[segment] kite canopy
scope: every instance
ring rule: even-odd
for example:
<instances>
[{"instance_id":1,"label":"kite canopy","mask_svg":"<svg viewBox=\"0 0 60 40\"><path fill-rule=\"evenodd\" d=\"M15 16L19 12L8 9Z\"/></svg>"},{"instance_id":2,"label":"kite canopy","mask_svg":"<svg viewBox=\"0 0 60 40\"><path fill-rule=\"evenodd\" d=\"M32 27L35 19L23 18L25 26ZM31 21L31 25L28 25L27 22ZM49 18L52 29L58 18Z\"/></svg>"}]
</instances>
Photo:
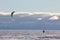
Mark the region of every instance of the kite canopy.
<instances>
[{"instance_id":1,"label":"kite canopy","mask_svg":"<svg viewBox=\"0 0 60 40\"><path fill-rule=\"evenodd\" d=\"M13 14L16 12L14 11L12 12L11 13L11 17L13 17Z\"/></svg>"}]
</instances>

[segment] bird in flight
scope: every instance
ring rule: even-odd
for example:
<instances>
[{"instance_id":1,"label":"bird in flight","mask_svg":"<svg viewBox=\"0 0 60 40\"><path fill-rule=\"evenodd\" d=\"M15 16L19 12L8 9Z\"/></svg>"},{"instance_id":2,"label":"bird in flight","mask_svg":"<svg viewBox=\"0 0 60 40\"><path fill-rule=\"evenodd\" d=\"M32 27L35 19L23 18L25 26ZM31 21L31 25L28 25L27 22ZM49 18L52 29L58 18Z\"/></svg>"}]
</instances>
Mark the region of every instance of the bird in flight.
<instances>
[{"instance_id":1,"label":"bird in flight","mask_svg":"<svg viewBox=\"0 0 60 40\"><path fill-rule=\"evenodd\" d=\"M11 13L11 17L13 17L13 14L16 12L14 11L12 12Z\"/></svg>"}]
</instances>

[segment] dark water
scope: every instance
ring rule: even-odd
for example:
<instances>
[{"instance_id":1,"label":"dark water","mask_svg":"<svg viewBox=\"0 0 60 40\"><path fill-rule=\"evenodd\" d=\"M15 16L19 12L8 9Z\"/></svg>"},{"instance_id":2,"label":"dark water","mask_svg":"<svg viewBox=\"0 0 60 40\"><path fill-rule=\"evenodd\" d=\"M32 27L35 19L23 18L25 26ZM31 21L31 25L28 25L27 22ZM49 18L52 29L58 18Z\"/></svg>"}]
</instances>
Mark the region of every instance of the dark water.
<instances>
[{"instance_id":1,"label":"dark water","mask_svg":"<svg viewBox=\"0 0 60 40\"><path fill-rule=\"evenodd\" d=\"M7 29L12 30L44 30L42 29L47 30L60 30L60 19L57 20L49 20L50 16L48 15L44 17L43 18L44 14L37 15L27 16L26 14L24 15L25 14L21 14L25 16L23 17L19 17L22 15L20 14L16 15L15 14L13 18L11 18L10 15L0 15L0 29L2 29L6 30L4 29L9 30ZM44 19L40 20L37 20L37 18L41 18L40 17ZM60 18L60 16L58 17ZM45 13L45 15L46 15L46 14Z\"/></svg>"}]
</instances>

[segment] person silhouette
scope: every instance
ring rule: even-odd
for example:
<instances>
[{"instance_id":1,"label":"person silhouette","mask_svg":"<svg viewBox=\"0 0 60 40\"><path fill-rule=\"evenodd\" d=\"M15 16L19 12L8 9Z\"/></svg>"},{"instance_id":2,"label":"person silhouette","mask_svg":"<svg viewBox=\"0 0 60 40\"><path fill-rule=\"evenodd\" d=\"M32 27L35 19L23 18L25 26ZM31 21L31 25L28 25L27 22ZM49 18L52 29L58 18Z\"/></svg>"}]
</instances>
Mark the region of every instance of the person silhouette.
<instances>
[{"instance_id":1,"label":"person silhouette","mask_svg":"<svg viewBox=\"0 0 60 40\"><path fill-rule=\"evenodd\" d=\"M43 33L45 33L45 30L43 30Z\"/></svg>"}]
</instances>

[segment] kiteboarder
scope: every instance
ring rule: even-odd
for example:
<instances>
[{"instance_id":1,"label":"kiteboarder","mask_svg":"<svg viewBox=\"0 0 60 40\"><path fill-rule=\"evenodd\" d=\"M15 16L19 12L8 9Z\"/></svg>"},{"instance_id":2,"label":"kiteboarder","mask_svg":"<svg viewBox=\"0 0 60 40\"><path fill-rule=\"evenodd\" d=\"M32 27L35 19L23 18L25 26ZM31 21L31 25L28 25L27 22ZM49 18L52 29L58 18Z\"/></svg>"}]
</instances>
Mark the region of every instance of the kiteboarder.
<instances>
[{"instance_id":1,"label":"kiteboarder","mask_svg":"<svg viewBox=\"0 0 60 40\"><path fill-rule=\"evenodd\" d=\"M43 30L43 33L45 33L45 30Z\"/></svg>"}]
</instances>

